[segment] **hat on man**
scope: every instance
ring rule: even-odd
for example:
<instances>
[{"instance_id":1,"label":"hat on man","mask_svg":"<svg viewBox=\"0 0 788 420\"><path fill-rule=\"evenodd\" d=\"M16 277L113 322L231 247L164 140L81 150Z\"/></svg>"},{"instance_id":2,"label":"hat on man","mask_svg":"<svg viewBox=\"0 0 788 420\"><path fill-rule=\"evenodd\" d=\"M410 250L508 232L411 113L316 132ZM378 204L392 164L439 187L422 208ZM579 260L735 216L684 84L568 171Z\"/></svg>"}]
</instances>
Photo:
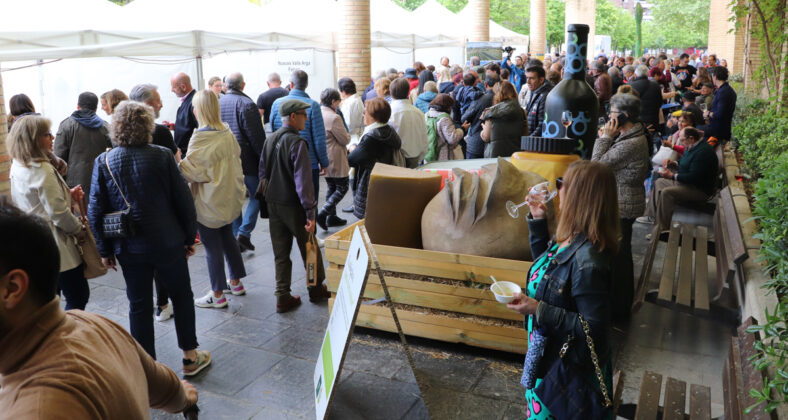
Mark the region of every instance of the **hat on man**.
<instances>
[{"instance_id":1,"label":"hat on man","mask_svg":"<svg viewBox=\"0 0 788 420\"><path fill-rule=\"evenodd\" d=\"M415 69L416 68L407 68L405 71L404 75L406 78L413 79L417 79L418 77L418 75Z\"/></svg>"},{"instance_id":2,"label":"hat on man","mask_svg":"<svg viewBox=\"0 0 788 420\"><path fill-rule=\"evenodd\" d=\"M279 111L280 115L284 117L301 110L307 109L311 107L311 105L307 103L300 100L294 99L289 99L284 101L283 101L279 107Z\"/></svg>"}]
</instances>

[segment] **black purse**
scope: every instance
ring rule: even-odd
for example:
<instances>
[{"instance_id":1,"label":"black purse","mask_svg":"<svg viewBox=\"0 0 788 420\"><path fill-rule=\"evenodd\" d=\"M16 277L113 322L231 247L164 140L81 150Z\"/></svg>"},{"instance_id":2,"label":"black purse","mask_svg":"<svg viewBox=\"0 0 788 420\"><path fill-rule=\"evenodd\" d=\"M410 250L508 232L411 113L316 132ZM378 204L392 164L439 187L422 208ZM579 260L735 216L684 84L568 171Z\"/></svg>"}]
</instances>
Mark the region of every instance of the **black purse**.
<instances>
[{"instance_id":1,"label":"black purse","mask_svg":"<svg viewBox=\"0 0 788 420\"><path fill-rule=\"evenodd\" d=\"M576 369L569 365L568 361L564 361L565 354L573 340L573 336L569 336L559 352L559 357L550 368L540 384L534 391L541 401L555 418L565 420L606 419L612 411L612 403L599 364L587 323L582 316L578 315L584 331L597 378L601 387L601 394L595 390L593 385Z\"/></svg>"},{"instance_id":2,"label":"black purse","mask_svg":"<svg viewBox=\"0 0 788 420\"><path fill-rule=\"evenodd\" d=\"M103 232L103 237L110 239L119 239L131 237L135 235L131 213L131 207L115 178L108 162L108 151L105 155L105 163L115 185L124 201L126 208L122 210L104 214L102 222Z\"/></svg>"}]
</instances>

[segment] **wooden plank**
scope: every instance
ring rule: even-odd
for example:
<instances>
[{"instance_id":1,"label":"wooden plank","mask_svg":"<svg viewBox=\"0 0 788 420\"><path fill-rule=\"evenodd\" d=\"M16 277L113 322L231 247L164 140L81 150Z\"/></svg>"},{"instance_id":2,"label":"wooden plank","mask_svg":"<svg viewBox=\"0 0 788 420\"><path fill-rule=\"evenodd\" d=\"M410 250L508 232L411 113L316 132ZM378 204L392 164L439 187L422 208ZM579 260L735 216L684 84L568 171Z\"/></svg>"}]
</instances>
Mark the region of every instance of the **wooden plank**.
<instances>
[{"instance_id":1,"label":"wooden plank","mask_svg":"<svg viewBox=\"0 0 788 420\"><path fill-rule=\"evenodd\" d=\"M676 303L687 308L691 308L692 299L693 250L694 230L692 225L682 224L681 229L682 236L681 240L678 281L676 296Z\"/></svg>"},{"instance_id":2,"label":"wooden plank","mask_svg":"<svg viewBox=\"0 0 788 420\"><path fill-rule=\"evenodd\" d=\"M460 280L471 280L483 283L491 284L490 275L495 276L499 280L513 281L517 282L526 277L532 262L488 258L485 265L477 265L467 262L465 258L460 258L450 261L431 258L437 254L445 254L460 257L465 257L458 254L438 253L432 251L418 250L418 256L406 256L387 254L381 251L379 247L375 246L381 266L384 270L398 272ZM325 255L329 262L342 266L346 257L346 250L326 249ZM493 264L500 261L499 265Z\"/></svg>"},{"instance_id":3,"label":"wooden plank","mask_svg":"<svg viewBox=\"0 0 788 420\"><path fill-rule=\"evenodd\" d=\"M684 420L684 413L686 397L686 382L674 378L668 377L666 382L663 420Z\"/></svg>"},{"instance_id":4,"label":"wooden plank","mask_svg":"<svg viewBox=\"0 0 788 420\"><path fill-rule=\"evenodd\" d=\"M724 210L724 227L728 234L727 243L731 253L732 259L735 264L740 264L749 257L744 243L742 231L731 192L729 187L725 187L720 192L720 204Z\"/></svg>"},{"instance_id":5,"label":"wooden plank","mask_svg":"<svg viewBox=\"0 0 788 420\"><path fill-rule=\"evenodd\" d=\"M659 403L661 391L662 375L654 372L646 371L643 376L637 407L635 415L635 420L656 420L659 409Z\"/></svg>"},{"instance_id":6,"label":"wooden plank","mask_svg":"<svg viewBox=\"0 0 788 420\"><path fill-rule=\"evenodd\" d=\"M717 211L718 216L715 219L714 230L715 228L715 246L717 277L717 295L714 300L718 299L723 290L726 285L732 285L735 272L731 270L728 261L728 255L725 243L722 224L721 220L722 216L722 210L721 206L718 206Z\"/></svg>"},{"instance_id":7,"label":"wooden plank","mask_svg":"<svg viewBox=\"0 0 788 420\"><path fill-rule=\"evenodd\" d=\"M759 389L762 387L764 378L763 373L755 368L749 359L759 353L755 348L755 341L759 338L759 334L751 334L746 332L747 328L757 323L751 316L737 328L738 336L731 339L738 344L738 358L740 371L736 372L737 379L737 383L741 385L742 391L740 395L741 401L741 409L752 406L756 406L747 416L748 419L769 419L773 417L763 412L766 403L757 404L757 399L749 394L749 389Z\"/></svg>"},{"instance_id":8,"label":"wooden plank","mask_svg":"<svg viewBox=\"0 0 788 420\"><path fill-rule=\"evenodd\" d=\"M662 273L658 293L658 301L669 305L672 304L673 298L674 280L675 278L679 239L680 234L678 224L673 224L670 229L668 242L666 250Z\"/></svg>"},{"instance_id":9,"label":"wooden plank","mask_svg":"<svg viewBox=\"0 0 788 420\"><path fill-rule=\"evenodd\" d=\"M711 408L710 387L694 384L693 384L690 387L690 420L711 420Z\"/></svg>"},{"instance_id":10,"label":"wooden plank","mask_svg":"<svg viewBox=\"0 0 788 420\"><path fill-rule=\"evenodd\" d=\"M465 314L475 315L517 321L523 319L523 315L509 309L504 305L494 300L470 297L459 296L438 292L434 292L397 287L393 283L387 283L392 300L397 303L442 310ZM377 299L385 296L381 284L375 284L370 281L365 288L363 297ZM335 291L338 286L338 282L328 281L330 290ZM456 289L453 285L431 285L437 288ZM481 294L489 293L482 290L477 290Z\"/></svg>"},{"instance_id":11,"label":"wooden plank","mask_svg":"<svg viewBox=\"0 0 788 420\"><path fill-rule=\"evenodd\" d=\"M526 354L527 346L527 338L525 328L516 327L498 327L506 330L506 335L501 335L462 328L463 321L445 317L415 313L407 310L396 309L398 318L405 334L449 342L462 343L474 346L522 354ZM355 325L391 332L395 332L396 328L387 307L370 305L362 305ZM333 303L333 299L329 299L329 308Z\"/></svg>"},{"instance_id":12,"label":"wooden plank","mask_svg":"<svg viewBox=\"0 0 788 420\"><path fill-rule=\"evenodd\" d=\"M613 413L614 419L622 402L622 398L624 387L625 377L625 373L622 371L617 369L614 374L613 379Z\"/></svg>"},{"instance_id":13,"label":"wooden plank","mask_svg":"<svg viewBox=\"0 0 788 420\"><path fill-rule=\"evenodd\" d=\"M703 226L697 226L696 229L695 269L694 306L696 312L705 313L709 313L708 273L707 240L708 234L707 227Z\"/></svg>"},{"instance_id":14,"label":"wooden plank","mask_svg":"<svg viewBox=\"0 0 788 420\"><path fill-rule=\"evenodd\" d=\"M639 283L636 292L632 308L632 313L636 313L641 307L644 301L649 286L652 269L657 247L659 243L659 228L656 223L651 233L652 237L646 254L644 257L644 261L639 279Z\"/></svg>"}]
</instances>

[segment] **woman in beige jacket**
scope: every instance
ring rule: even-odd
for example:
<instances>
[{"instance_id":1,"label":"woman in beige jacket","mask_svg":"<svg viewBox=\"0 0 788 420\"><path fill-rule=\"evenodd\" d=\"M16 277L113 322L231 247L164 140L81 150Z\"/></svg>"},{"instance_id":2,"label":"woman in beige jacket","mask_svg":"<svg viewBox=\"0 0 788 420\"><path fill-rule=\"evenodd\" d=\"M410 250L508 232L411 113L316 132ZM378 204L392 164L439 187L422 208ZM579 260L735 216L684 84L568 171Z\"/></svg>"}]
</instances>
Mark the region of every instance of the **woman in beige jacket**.
<instances>
[{"instance_id":1,"label":"woman in beige jacket","mask_svg":"<svg viewBox=\"0 0 788 420\"><path fill-rule=\"evenodd\" d=\"M66 309L84 309L89 299L90 290L84 274L81 256L77 242L86 239L80 220L72 213L72 199L81 200L84 194L80 186L70 189L47 157L51 154L53 137L50 130L51 123L48 119L35 115L29 115L15 121L8 138L8 149L13 160L10 171L11 195L16 206L27 213L38 216L49 222L54 237L60 254L60 272L58 280L58 289L62 291L66 299Z\"/></svg>"},{"instance_id":2,"label":"woman in beige jacket","mask_svg":"<svg viewBox=\"0 0 788 420\"><path fill-rule=\"evenodd\" d=\"M342 116L337 113L341 100L339 92L334 89L325 89L321 95L321 109L326 132L326 149L330 164L326 173L326 181L328 188L326 195L326 201L323 207L317 215L317 223L325 231L331 226L344 226L347 221L338 217L336 213L336 206L346 194L349 188L348 176L349 168L347 157L347 146L350 141L350 136L344 124Z\"/></svg>"},{"instance_id":3,"label":"woman in beige jacket","mask_svg":"<svg viewBox=\"0 0 788 420\"><path fill-rule=\"evenodd\" d=\"M206 308L221 308L229 306L223 291L242 296L246 291L240 279L246 276L245 268L237 242L232 233L232 222L240 215L245 195L245 189L240 157L241 150L234 136L226 124L220 118L218 98L209 90L204 90L195 94L193 101L194 111L199 127L190 139L187 156L178 164L185 179L189 182L195 205L197 216L197 229L206 251L206 256L212 291L195 301L196 306ZM225 259L229 269L230 279L228 284L224 268Z\"/></svg>"}]
</instances>

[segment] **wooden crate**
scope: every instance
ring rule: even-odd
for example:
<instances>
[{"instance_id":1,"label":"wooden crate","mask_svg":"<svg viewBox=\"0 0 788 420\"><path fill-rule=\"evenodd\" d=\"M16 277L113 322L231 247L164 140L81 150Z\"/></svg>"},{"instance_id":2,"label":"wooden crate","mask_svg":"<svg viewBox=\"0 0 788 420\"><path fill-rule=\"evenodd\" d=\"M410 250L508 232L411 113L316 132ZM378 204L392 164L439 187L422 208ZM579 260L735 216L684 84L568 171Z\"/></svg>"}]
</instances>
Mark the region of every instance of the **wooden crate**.
<instances>
[{"instance_id":1,"label":"wooden crate","mask_svg":"<svg viewBox=\"0 0 788 420\"><path fill-rule=\"evenodd\" d=\"M523 286L531 263L529 262L380 245L373 245L382 268L393 302L407 307L396 309L405 334L450 342L459 342L474 346L524 354L526 350L526 333L522 325L523 316L498 303L488 287L478 288L479 284L491 284L490 275L495 276L497 280L511 281ZM329 263L327 271L327 285L332 294L336 293L353 231L360 221L336 233L325 240L325 256ZM379 305L361 305L356 325L387 331L395 331L389 308ZM364 294L364 298L375 299L383 296L382 287L373 266ZM438 278L438 282L412 278L419 276ZM496 320L505 321L505 325L496 325Z\"/></svg>"}]
</instances>

